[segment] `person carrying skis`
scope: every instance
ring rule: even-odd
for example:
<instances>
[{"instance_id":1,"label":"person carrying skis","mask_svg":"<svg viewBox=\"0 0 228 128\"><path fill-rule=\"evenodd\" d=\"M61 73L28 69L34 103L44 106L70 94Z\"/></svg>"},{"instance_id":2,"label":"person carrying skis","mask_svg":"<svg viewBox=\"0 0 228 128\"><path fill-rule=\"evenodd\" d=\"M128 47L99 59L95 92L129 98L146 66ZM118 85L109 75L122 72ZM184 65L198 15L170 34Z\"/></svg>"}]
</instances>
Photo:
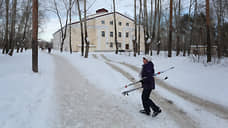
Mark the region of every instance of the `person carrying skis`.
<instances>
[{"instance_id":1,"label":"person carrying skis","mask_svg":"<svg viewBox=\"0 0 228 128\"><path fill-rule=\"evenodd\" d=\"M147 114L145 115L150 115L151 110L149 109L152 108L153 112L152 117L154 117L158 115L161 111L160 107L159 107L149 98L151 93L154 88L155 90L155 81L153 76L154 72L154 64L151 62L151 58L148 56L144 57L143 58L143 62L141 74L142 80L141 79L143 91L142 94L142 102L144 109L139 111L141 112L139 113Z\"/></svg>"}]
</instances>

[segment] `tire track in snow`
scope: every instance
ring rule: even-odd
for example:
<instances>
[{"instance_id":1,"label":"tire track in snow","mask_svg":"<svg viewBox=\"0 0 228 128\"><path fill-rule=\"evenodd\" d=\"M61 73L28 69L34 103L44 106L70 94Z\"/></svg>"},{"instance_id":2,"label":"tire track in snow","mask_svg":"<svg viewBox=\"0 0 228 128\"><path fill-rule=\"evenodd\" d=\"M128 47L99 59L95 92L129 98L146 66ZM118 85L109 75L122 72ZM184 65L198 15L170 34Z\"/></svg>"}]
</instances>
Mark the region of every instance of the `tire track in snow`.
<instances>
[{"instance_id":1,"label":"tire track in snow","mask_svg":"<svg viewBox=\"0 0 228 128\"><path fill-rule=\"evenodd\" d=\"M135 118L123 108L119 105L120 101L117 97L105 92L105 91L97 88L93 85L90 84L88 80L81 76L79 71L71 64L64 58L59 56L53 55L56 66L55 73L56 82L55 91L57 98L56 98L59 121L55 128L106 128L111 127L120 128L124 128L128 127L133 128L138 128L142 127L139 120Z\"/></svg>"},{"instance_id":2,"label":"tire track in snow","mask_svg":"<svg viewBox=\"0 0 228 128\"><path fill-rule=\"evenodd\" d=\"M187 100L200 106L204 108L208 111L213 113L217 116L219 117L227 120L228 118L228 108L227 108L223 106L201 98L193 95L189 93L176 88L170 85L163 80L159 79L160 78L155 77L155 81L157 84L158 85L179 96ZM133 65L122 62L116 62L122 64L128 67L137 72L140 72L140 68L137 67ZM108 59L103 55L101 56L108 61L110 61L110 59Z\"/></svg>"},{"instance_id":3,"label":"tire track in snow","mask_svg":"<svg viewBox=\"0 0 228 128\"><path fill-rule=\"evenodd\" d=\"M191 128L197 128L198 126L198 124L188 116L186 112L179 108L168 99L165 98L161 96L157 93L152 91L151 98L156 101L155 102L159 103L160 106L161 104L162 109L174 118L172 118L180 127ZM114 69L119 72L128 79L132 82L136 82L136 81L133 76L132 76L128 73L124 71L120 68L110 62L114 62L113 61L107 58L102 54L101 53L101 57L105 60L106 65L107 64Z\"/></svg>"}]
</instances>

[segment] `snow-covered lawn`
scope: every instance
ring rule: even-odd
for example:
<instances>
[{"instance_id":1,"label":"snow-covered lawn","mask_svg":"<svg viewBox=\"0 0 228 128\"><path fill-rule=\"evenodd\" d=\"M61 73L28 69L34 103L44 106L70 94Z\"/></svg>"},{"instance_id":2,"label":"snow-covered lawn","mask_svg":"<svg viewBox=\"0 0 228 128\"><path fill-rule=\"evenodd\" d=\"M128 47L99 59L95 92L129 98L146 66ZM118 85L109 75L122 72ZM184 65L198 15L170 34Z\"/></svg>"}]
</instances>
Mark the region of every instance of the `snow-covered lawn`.
<instances>
[{"instance_id":1,"label":"snow-covered lawn","mask_svg":"<svg viewBox=\"0 0 228 128\"><path fill-rule=\"evenodd\" d=\"M17 53L12 57L5 55L0 54L0 115L0 127L3 128L45 128L49 127L49 119L52 118L53 113L52 111L54 106L53 105L52 97L53 93L53 66L52 57L45 53L41 52L39 54L39 73L32 73L32 52L29 50L23 53Z\"/></svg>"},{"instance_id":2,"label":"snow-covered lawn","mask_svg":"<svg viewBox=\"0 0 228 128\"><path fill-rule=\"evenodd\" d=\"M57 51L53 51L51 55L44 52L39 51L39 73L33 73L31 63L32 54L30 50L23 53L17 53L12 57L0 54L0 128L44 128L53 127L56 122L60 119L56 107L56 88L56 73L55 69L57 69L55 59L59 57L52 57L55 56L61 56L71 63L76 70L87 80L91 88L99 88L99 96L104 91L104 96L115 98L115 103L106 99L97 99L99 103L108 102L109 107L116 104L119 110L128 113L126 116L132 116L131 118L125 117L128 119L143 123L135 126L150 127L150 126L167 128L168 127L180 127L179 122L173 119L173 115L170 115L168 111L164 109L163 113L154 119L145 116L138 113L138 110L142 108L141 101L141 94L139 90L131 93L129 97L125 97L121 93L125 84L130 83L130 80L128 79L119 72L110 67L100 55L103 54L108 58L117 62L124 62L135 66L141 69L142 61L142 56L132 57L127 54L117 55L113 53L90 53L88 59L84 59L79 53L70 54L65 52L61 53ZM159 76L163 78L168 75L169 79L165 81L172 86L202 98L228 107L228 101L226 97L228 96L228 78L228 60L224 59L221 64L211 65L205 65L201 63L193 63L189 57L176 57L168 58L163 54L159 56L155 55L152 58L156 71L161 71L175 65L175 69L169 71ZM228 126L228 119L218 117L198 106L189 102L167 90L157 86L155 92L168 99L173 100L175 105L185 112L182 112L197 122L195 126L202 127L215 127L222 128ZM139 79L139 73L121 64L115 63L119 68L133 76L136 80ZM81 125L83 123L76 119L70 119ZM101 117L94 120L99 122L102 115L98 116ZM72 74L64 72L63 76ZM92 110L93 106L85 106ZM59 74L58 78L61 78L61 74ZM61 68L64 70L64 64ZM96 59L93 54L97 55ZM107 113L103 117L108 116ZM216 125L217 121L220 125ZM128 125L120 125L123 127ZM102 124L101 123L93 123L95 124ZM82 81L76 81L79 83ZM91 91L92 89L87 89ZM92 119L91 117L87 119Z\"/></svg>"}]
</instances>

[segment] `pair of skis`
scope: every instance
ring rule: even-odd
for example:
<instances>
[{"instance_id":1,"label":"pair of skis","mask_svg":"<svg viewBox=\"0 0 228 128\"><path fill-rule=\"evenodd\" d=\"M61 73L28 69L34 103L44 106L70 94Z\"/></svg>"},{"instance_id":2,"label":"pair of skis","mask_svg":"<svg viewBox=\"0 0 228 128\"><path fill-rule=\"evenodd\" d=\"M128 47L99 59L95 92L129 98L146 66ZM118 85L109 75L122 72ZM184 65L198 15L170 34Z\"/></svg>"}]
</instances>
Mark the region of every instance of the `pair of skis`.
<instances>
[{"instance_id":1,"label":"pair of skis","mask_svg":"<svg viewBox=\"0 0 228 128\"><path fill-rule=\"evenodd\" d=\"M128 97L128 93L130 93L131 92L139 89L143 87L136 87L138 88L134 88L123 92L122 93L125 97L127 95ZM133 85L140 83L145 79L147 78L143 78L140 80L135 82L125 85L125 89L126 88ZM172 69L174 69L174 67L171 67L167 69L156 73L153 75L153 77L159 75ZM163 80L164 80L168 79L167 75Z\"/></svg>"}]
</instances>

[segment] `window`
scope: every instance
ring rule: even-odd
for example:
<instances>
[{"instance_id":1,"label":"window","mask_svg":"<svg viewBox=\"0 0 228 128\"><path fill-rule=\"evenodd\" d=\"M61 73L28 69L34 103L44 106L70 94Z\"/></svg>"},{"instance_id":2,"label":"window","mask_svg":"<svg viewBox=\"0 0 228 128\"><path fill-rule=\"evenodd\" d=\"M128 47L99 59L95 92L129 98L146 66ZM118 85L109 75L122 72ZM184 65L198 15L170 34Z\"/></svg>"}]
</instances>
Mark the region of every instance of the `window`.
<instances>
[{"instance_id":1,"label":"window","mask_svg":"<svg viewBox=\"0 0 228 128\"><path fill-rule=\"evenodd\" d=\"M119 24L120 27L122 24L122 22L117 23Z\"/></svg>"},{"instance_id":2,"label":"window","mask_svg":"<svg viewBox=\"0 0 228 128\"><path fill-rule=\"evenodd\" d=\"M121 37L121 32L120 33L119 31L118 36Z\"/></svg>"},{"instance_id":3,"label":"window","mask_svg":"<svg viewBox=\"0 0 228 128\"><path fill-rule=\"evenodd\" d=\"M110 48L113 48L113 42L110 42Z\"/></svg>"},{"instance_id":4,"label":"window","mask_svg":"<svg viewBox=\"0 0 228 128\"><path fill-rule=\"evenodd\" d=\"M126 26L129 26L129 23L126 23Z\"/></svg>"},{"instance_id":5,"label":"window","mask_svg":"<svg viewBox=\"0 0 228 128\"><path fill-rule=\"evenodd\" d=\"M113 32L110 32L110 37L113 37Z\"/></svg>"},{"instance_id":6,"label":"window","mask_svg":"<svg viewBox=\"0 0 228 128\"><path fill-rule=\"evenodd\" d=\"M113 21L110 21L110 25L113 25Z\"/></svg>"},{"instance_id":7,"label":"window","mask_svg":"<svg viewBox=\"0 0 228 128\"><path fill-rule=\"evenodd\" d=\"M105 24L105 21L103 20L100 22L103 24Z\"/></svg>"},{"instance_id":8,"label":"window","mask_svg":"<svg viewBox=\"0 0 228 128\"><path fill-rule=\"evenodd\" d=\"M105 31L101 31L102 38L103 37L105 37Z\"/></svg>"},{"instance_id":9,"label":"window","mask_svg":"<svg viewBox=\"0 0 228 128\"><path fill-rule=\"evenodd\" d=\"M119 41L118 46L118 48L121 48L121 43Z\"/></svg>"},{"instance_id":10,"label":"window","mask_svg":"<svg viewBox=\"0 0 228 128\"><path fill-rule=\"evenodd\" d=\"M126 37L128 38L129 37L129 33L127 31L126 33Z\"/></svg>"}]
</instances>

